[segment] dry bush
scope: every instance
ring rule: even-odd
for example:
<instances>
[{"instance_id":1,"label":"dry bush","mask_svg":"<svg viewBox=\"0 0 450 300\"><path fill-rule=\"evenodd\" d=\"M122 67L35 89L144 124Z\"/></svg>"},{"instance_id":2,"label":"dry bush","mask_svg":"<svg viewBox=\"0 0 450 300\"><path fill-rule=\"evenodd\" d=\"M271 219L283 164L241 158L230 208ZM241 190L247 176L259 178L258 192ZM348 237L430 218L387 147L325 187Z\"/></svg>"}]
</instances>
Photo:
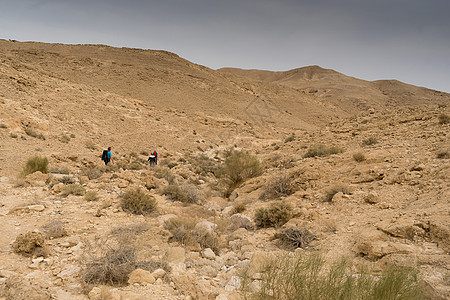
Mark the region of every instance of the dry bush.
<instances>
[{"instance_id":1,"label":"dry bush","mask_svg":"<svg viewBox=\"0 0 450 300\"><path fill-rule=\"evenodd\" d=\"M441 159L446 159L450 158L450 152L447 150L442 150L438 152L436 156L436 158Z\"/></svg>"},{"instance_id":2,"label":"dry bush","mask_svg":"<svg viewBox=\"0 0 450 300\"><path fill-rule=\"evenodd\" d=\"M149 225L141 222L142 223L137 223L124 226L120 226L116 227L111 230L110 235L122 236L123 235L131 236L135 236L143 233L149 230Z\"/></svg>"},{"instance_id":3,"label":"dry bush","mask_svg":"<svg viewBox=\"0 0 450 300\"><path fill-rule=\"evenodd\" d=\"M269 208L261 208L256 210L254 218L255 220L255 225L259 228L275 227L279 227L283 225L290 219L291 215L291 211L292 209L289 205L282 201L271 204Z\"/></svg>"},{"instance_id":4,"label":"dry bush","mask_svg":"<svg viewBox=\"0 0 450 300\"><path fill-rule=\"evenodd\" d=\"M5 124L3 123L0 123L0 127L1 129L5 129L9 127Z\"/></svg>"},{"instance_id":5,"label":"dry bush","mask_svg":"<svg viewBox=\"0 0 450 300\"><path fill-rule=\"evenodd\" d=\"M365 160L366 160L366 159L365 155L361 152L356 152L358 153L353 154L353 159L357 162L361 162Z\"/></svg>"},{"instance_id":6,"label":"dry bush","mask_svg":"<svg viewBox=\"0 0 450 300\"><path fill-rule=\"evenodd\" d=\"M18 135L14 133L11 133L10 136L12 138L18 138Z\"/></svg>"},{"instance_id":7,"label":"dry bush","mask_svg":"<svg viewBox=\"0 0 450 300\"><path fill-rule=\"evenodd\" d=\"M340 148L335 146L327 146L323 144L318 144L309 148L307 152L305 153L303 157L305 158L314 157L322 157L329 156L329 155L342 153L344 151Z\"/></svg>"},{"instance_id":8,"label":"dry bush","mask_svg":"<svg viewBox=\"0 0 450 300\"><path fill-rule=\"evenodd\" d=\"M38 171L45 174L48 173L48 160L46 157L34 156L28 159L23 169L21 174L24 176L31 174Z\"/></svg>"},{"instance_id":9,"label":"dry bush","mask_svg":"<svg viewBox=\"0 0 450 300\"><path fill-rule=\"evenodd\" d=\"M63 197L67 197L69 195L83 196L85 194L85 190L84 187L79 184L75 183L73 184L65 185L61 192L61 194Z\"/></svg>"},{"instance_id":10,"label":"dry bush","mask_svg":"<svg viewBox=\"0 0 450 300\"><path fill-rule=\"evenodd\" d=\"M443 113L438 116L439 122L439 124L446 124L450 123L450 116L446 114Z\"/></svg>"},{"instance_id":11,"label":"dry bush","mask_svg":"<svg viewBox=\"0 0 450 300\"><path fill-rule=\"evenodd\" d=\"M293 178L287 173L282 173L277 175L271 180L269 182L263 189L260 199L268 200L269 199L274 199L279 197L288 196L295 192L295 187L293 183Z\"/></svg>"},{"instance_id":12,"label":"dry bush","mask_svg":"<svg viewBox=\"0 0 450 300\"><path fill-rule=\"evenodd\" d=\"M324 200L324 202L331 202L335 194L341 192L344 194L351 194L351 190L348 186L342 185L336 185L326 190L326 194Z\"/></svg>"},{"instance_id":13,"label":"dry bush","mask_svg":"<svg viewBox=\"0 0 450 300\"><path fill-rule=\"evenodd\" d=\"M368 138L363 140L362 142L362 146L368 146L373 145L378 143L378 139L375 137L370 137Z\"/></svg>"},{"instance_id":14,"label":"dry bush","mask_svg":"<svg viewBox=\"0 0 450 300\"><path fill-rule=\"evenodd\" d=\"M45 248L45 238L42 233L32 232L27 232L27 233L19 235L13 243L12 247L15 252L27 256L46 256L47 252Z\"/></svg>"},{"instance_id":15,"label":"dry bush","mask_svg":"<svg viewBox=\"0 0 450 300\"><path fill-rule=\"evenodd\" d=\"M122 197L121 203L121 207L126 211L133 214L139 214L144 215L152 212L156 210L157 204L156 199L152 196L145 193L140 189L131 190L127 191Z\"/></svg>"},{"instance_id":16,"label":"dry bush","mask_svg":"<svg viewBox=\"0 0 450 300\"><path fill-rule=\"evenodd\" d=\"M96 179L102 176L105 171L106 171L104 167L86 167L81 169L81 174L82 176L86 176L91 180Z\"/></svg>"},{"instance_id":17,"label":"dry bush","mask_svg":"<svg viewBox=\"0 0 450 300\"><path fill-rule=\"evenodd\" d=\"M155 177L159 179L163 178L166 179L169 184L169 185L173 185L175 182L175 177L169 168L156 166L158 167L155 167Z\"/></svg>"},{"instance_id":18,"label":"dry bush","mask_svg":"<svg viewBox=\"0 0 450 300\"><path fill-rule=\"evenodd\" d=\"M70 172L68 168L69 167L63 166L56 166L51 168L50 169L50 173L55 174L66 174L66 175L70 174Z\"/></svg>"},{"instance_id":19,"label":"dry bush","mask_svg":"<svg viewBox=\"0 0 450 300\"><path fill-rule=\"evenodd\" d=\"M139 170L143 169L143 167L142 163L136 160L132 162L125 168L123 169L127 170L125 169L134 170Z\"/></svg>"},{"instance_id":20,"label":"dry bush","mask_svg":"<svg viewBox=\"0 0 450 300\"><path fill-rule=\"evenodd\" d=\"M88 149L96 151L97 149L97 147L95 143L91 141L87 141L85 144L86 148L88 148Z\"/></svg>"},{"instance_id":21,"label":"dry bush","mask_svg":"<svg viewBox=\"0 0 450 300\"><path fill-rule=\"evenodd\" d=\"M284 141L286 143L288 143L294 141L296 138L294 134L290 135L292 136L287 137Z\"/></svg>"},{"instance_id":22,"label":"dry bush","mask_svg":"<svg viewBox=\"0 0 450 300\"><path fill-rule=\"evenodd\" d=\"M233 209L232 214L235 214L244 212L246 209L246 202L242 201L241 202L237 202L233 204Z\"/></svg>"},{"instance_id":23,"label":"dry bush","mask_svg":"<svg viewBox=\"0 0 450 300\"><path fill-rule=\"evenodd\" d=\"M196 187L191 185L177 186L179 185L169 185L163 188L162 194L167 196L169 200L174 201L179 201L185 203L198 203L200 193Z\"/></svg>"},{"instance_id":24,"label":"dry bush","mask_svg":"<svg viewBox=\"0 0 450 300\"><path fill-rule=\"evenodd\" d=\"M99 252L101 253L97 256L94 256L87 260L82 273L82 279L85 284L96 284L117 285L122 286L128 284L129 274L136 269L137 262L136 259L136 248L130 244L118 243L117 245L109 246L104 246Z\"/></svg>"},{"instance_id":25,"label":"dry bush","mask_svg":"<svg viewBox=\"0 0 450 300\"><path fill-rule=\"evenodd\" d=\"M46 236L46 237L50 239L63 237L68 235L63 222L60 220L52 220L42 226L42 229Z\"/></svg>"},{"instance_id":26,"label":"dry bush","mask_svg":"<svg viewBox=\"0 0 450 300\"><path fill-rule=\"evenodd\" d=\"M89 201L87 202L93 201L97 201L99 199L98 195L96 191L88 191L84 196L85 201Z\"/></svg>"},{"instance_id":27,"label":"dry bush","mask_svg":"<svg viewBox=\"0 0 450 300\"><path fill-rule=\"evenodd\" d=\"M24 130L27 135L29 136L43 140L45 140L46 139L44 135L39 133L38 133L32 129L30 128L25 128Z\"/></svg>"},{"instance_id":28,"label":"dry bush","mask_svg":"<svg viewBox=\"0 0 450 300\"><path fill-rule=\"evenodd\" d=\"M71 139L70 137L66 135L62 135L62 136L58 138L59 141L63 143L69 143Z\"/></svg>"},{"instance_id":29,"label":"dry bush","mask_svg":"<svg viewBox=\"0 0 450 300\"><path fill-rule=\"evenodd\" d=\"M71 176L64 176L60 178L52 178L51 186L52 186L59 183L63 183L65 185L74 184L75 182L75 178Z\"/></svg>"},{"instance_id":30,"label":"dry bush","mask_svg":"<svg viewBox=\"0 0 450 300\"><path fill-rule=\"evenodd\" d=\"M275 238L279 239L282 245L289 249L303 248L307 248L312 241L316 239L316 235L315 235L305 228L286 228L275 234Z\"/></svg>"},{"instance_id":31,"label":"dry bush","mask_svg":"<svg viewBox=\"0 0 450 300\"><path fill-rule=\"evenodd\" d=\"M340 299L349 300L353 299L376 300L386 299L411 300L426 299L417 270L413 268L393 266L387 267L379 277L362 270L355 274L350 273L349 263L342 259L332 264L330 268L325 268L325 262L319 255L300 255L278 257L267 262L262 272L261 289L254 293L252 298L262 300L270 299L303 300L316 299L320 300L331 299Z\"/></svg>"}]
</instances>

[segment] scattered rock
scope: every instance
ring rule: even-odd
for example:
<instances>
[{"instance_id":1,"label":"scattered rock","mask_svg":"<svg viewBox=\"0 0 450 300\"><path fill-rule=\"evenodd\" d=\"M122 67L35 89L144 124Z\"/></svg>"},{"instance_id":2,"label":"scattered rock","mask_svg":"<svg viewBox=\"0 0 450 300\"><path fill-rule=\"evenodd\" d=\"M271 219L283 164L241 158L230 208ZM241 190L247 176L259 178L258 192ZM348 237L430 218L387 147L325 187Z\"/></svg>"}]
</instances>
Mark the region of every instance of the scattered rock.
<instances>
[{"instance_id":1,"label":"scattered rock","mask_svg":"<svg viewBox=\"0 0 450 300\"><path fill-rule=\"evenodd\" d=\"M141 284L151 284L155 283L156 280L154 276L148 271L141 269L137 269L130 273L128 283L130 284L134 284L136 283Z\"/></svg>"}]
</instances>

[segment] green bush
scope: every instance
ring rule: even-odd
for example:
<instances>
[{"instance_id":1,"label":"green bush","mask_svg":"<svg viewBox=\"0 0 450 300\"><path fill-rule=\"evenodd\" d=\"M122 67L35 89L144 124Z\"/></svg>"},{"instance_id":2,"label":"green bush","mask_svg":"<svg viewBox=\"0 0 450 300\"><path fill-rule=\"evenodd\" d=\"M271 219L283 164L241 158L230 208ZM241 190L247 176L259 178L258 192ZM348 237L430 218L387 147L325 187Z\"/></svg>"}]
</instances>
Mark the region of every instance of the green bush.
<instances>
[{"instance_id":1,"label":"green bush","mask_svg":"<svg viewBox=\"0 0 450 300\"><path fill-rule=\"evenodd\" d=\"M329 156L329 155L342 153L344 151L340 148L335 146L327 146L323 144L318 144L309 148L307 152L305 153L303 157L305 158L314 157L322 157Z\"/></svg>"},{"instance_id":2,"label":"green bush","mask_svg":"<svg viewBox=\"0 0 450 300\"><path fill-rule=\"evenodd\" d=\"M139 189L130 190L125 193L122 197L121 206L124 210L129 212L133 214L140 214L142 215L150 213L156 210L157 204L156 199L152 196L145 193Z\"/></svg>"},{"instance_id":3,"label":"green bush","mask_svg":"<svg viewBox=\"0 0 450 300\"><path fill-rule=\"evenodd\" d=\"M61 194L63 197L67 197L69 195L83 196L85 193L85 189L79 184L73 183L75 184L69 184L65 186L64 187L61 192Z\"/></svg>"},{"instance_id":4,"label":"green bush","mask_svg":"<svg viewBox=\"0 0 450 300\"><path fill-rule=\"evenodd\" d=\"M272 204L269 208L261 208L256 210L254 218L255 220L255 225L259 228L275 227L279 227L285 224L289 220L291 216L291 212L292 208L287 204L282 201L278 202Z\"/></svg>"},{"instance_id":5,"label":"green bush","mask_svg":"<svg viewBox=\"0 0 450 300\"><path fill-rule=\"evenodd\" d=\"M362 271L354 275L349 272L349 265L346 260L341 260L335 263L329 268L325 268L324 260L318 255L295 255L293 256L278 257L267 262L262 272L261 289L252 295L254 299L265 300L281 299L290 300L310 300L314 299L321 300L335 299L348 300L374 300L389 299L408 300L425 299L416 270L412 268L391 266L385 269L381 276L375 276Z\"/></svg>"},{"instance_id":6,"label":"green bush","mask_svg":"<svg viewBox=\"0 0 450 300\"><path fill-rule=\"evenodd\" d=\"M48 160L46 157L34 156L27 160L25 167L23 168L22 175L25 176L33 173L39 171L45 174L48 173Z\"/></svg>"}]
</instances>

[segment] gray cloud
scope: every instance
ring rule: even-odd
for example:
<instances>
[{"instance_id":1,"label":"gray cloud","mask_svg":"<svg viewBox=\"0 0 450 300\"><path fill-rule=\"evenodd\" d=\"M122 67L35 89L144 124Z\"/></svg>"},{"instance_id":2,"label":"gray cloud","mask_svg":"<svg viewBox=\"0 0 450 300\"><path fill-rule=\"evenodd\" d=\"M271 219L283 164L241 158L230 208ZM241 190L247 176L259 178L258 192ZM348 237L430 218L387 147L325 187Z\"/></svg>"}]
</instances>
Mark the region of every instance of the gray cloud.
<instances>
[{"instance_id":1,"label":"gray cloud","mask_svg":"<svg viewBox=\"0 0 450 300\"><path fill-rule=\"evenodd\" d=\"M132 0L124 1L110 0L28 0L18 1L0 0L0 37L21 40L35 40L49 42L82 43L96 43L172 51L191 61L214 68L229 66L264 69L285 70L312 64L316 64L367 80L386 79L394 78L405 82L450 92L450 19L447 15L450 10L450 1L446 0L339 0L296 1L292 0L181 0L147 1Z\"/></svg>"}]
</instances>

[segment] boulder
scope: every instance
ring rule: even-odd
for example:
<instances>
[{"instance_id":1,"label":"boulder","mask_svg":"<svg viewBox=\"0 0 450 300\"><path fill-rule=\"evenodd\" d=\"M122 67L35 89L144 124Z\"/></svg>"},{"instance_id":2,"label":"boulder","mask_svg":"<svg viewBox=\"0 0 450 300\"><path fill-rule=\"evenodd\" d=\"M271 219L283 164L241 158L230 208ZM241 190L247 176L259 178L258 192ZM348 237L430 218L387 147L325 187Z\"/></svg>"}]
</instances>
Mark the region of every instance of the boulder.
<instances>
[{"instance_id":1,"label":"boulder","mask_svg":"<svg viewBox=\"0 0 450 300\"><path fill-rule=\"evenodd\" d=\"M154 276L148 271L141 269L135 269L134 271L130 273L128 283L131 284L136 284L134 283L141 284L151 284L155 283L156 280Z\"/></svg>"}]
</instances>

